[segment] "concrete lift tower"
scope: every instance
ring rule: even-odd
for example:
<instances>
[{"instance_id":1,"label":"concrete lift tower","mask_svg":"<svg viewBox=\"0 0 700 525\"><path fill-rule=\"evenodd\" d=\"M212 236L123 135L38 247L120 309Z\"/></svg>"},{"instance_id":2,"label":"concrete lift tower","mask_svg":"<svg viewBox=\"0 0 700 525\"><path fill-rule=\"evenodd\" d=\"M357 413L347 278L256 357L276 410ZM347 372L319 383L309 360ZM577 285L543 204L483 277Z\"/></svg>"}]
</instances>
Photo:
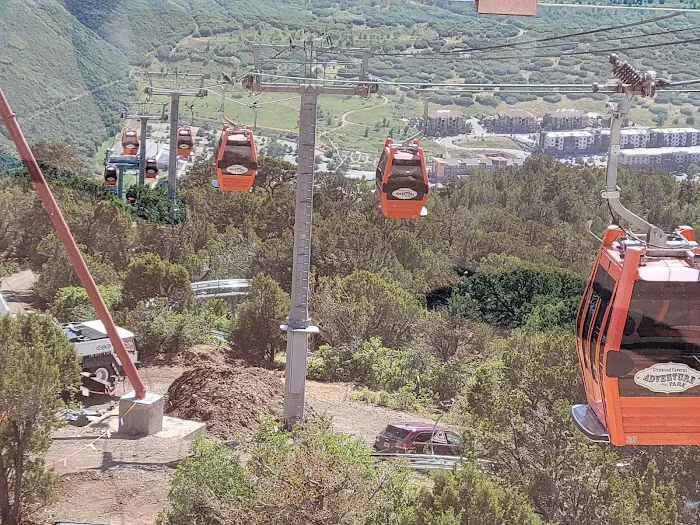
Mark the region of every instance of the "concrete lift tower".
<instances>
[{"instance_id":1,"label":"concrete lift tower","mask_svg":"<svg viewBox=\"0 0 700 525\"><path fill-rule=\"evenodd\" d=\"M285 384L284 418L285 426L290 429L303 418L304 410L308 347L308 335L319 331L309 318L309 285L314 179L314 165L318 95L361 96L366 97L377 90L377 83L365 83L369 53L363 49L315 48L311 41L302 46L266 45L253 45L255 72L243 78L243 86L256 92L297 93L301 95L301 105L298 147L298 176L296 190L291 307L287 323L280 328L288 333ZM319 64L318 57L323 54L336 54L361 58L360 79L342 84L328 84L322 79L314 79L314 66ZM261 52L264 48L276 50L278 56L288 50L292 52L304 51L305 57L297 70L303 68L304 77L297 80L293 77L282 78L278 75L266 75L262 73ZM262 82L264 77L284 82ZM287 65L292 61L286 58Z\"/></svg>"},{"instance_id":2,"label":"concrete lift tower","mask_svg":"<svg viewBox=\"0 0 700 525\"><path fill-rule=\"evenodd\" d=\"M203 86L205 76L176 72L170 73L148 72L149 85L144 91L150 96L167 96L171 99L168 175L168 195L170 200L175 200L177 187L177 151L179 116L179 105L180 97L193 97L202 98L206 96L208 92ZM153 77L163 81L171 78L170 87L153 87ZM192 83L193 79L200 85L195 88L185 88L184 83Z\"/></svg>"}]
</instances>

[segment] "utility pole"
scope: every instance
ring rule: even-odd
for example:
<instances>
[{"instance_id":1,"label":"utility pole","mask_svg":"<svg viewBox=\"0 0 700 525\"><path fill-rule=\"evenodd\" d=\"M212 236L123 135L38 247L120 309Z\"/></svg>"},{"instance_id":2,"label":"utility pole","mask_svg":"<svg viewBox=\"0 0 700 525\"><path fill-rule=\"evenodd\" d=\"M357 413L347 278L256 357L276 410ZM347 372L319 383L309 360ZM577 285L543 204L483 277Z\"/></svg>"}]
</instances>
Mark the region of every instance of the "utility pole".
<instances>
[{"instance_id":1,"label":"utility pole","mask_svg":"<svg viewBox=\"0 0 700 525\"><path fill-rule=\"evenodd\" d=\"M132 102L124 106L121 117L127 120L139 120L141 125L140 136L139 163L139 172L138 183L141 187L145 182L145 169L147 149L147 141L148 121L151 119L157 119L163 121L167 119L165 107L166 109L166 104L158 104L138 102ZM157 106L161 106L161 110L158 114L151 106Z\"/></svg>"},{"instance_id":2,"label":"utility pole","mask_svg":"<svg viewBox=\"0 0 700 525\"><path fill-rule=\"evenodd\" d=\"M168 168L168 195L171 201L175 199L177 188L177 152L179 117L179 102L181 97L193 97L202 98L207 96L207 90L202 87L204 79L203 75L196 75L184 74L177 72L171 73L162 73L156 72L148 73L149 83L155 75L164 78L173 77L172 88L157 88L150 85L146 88L146 93L150 96L167 96L171 98L170 121L169 159ZM200 88L190 89L181 89L177 81L182 78L186 79L190 77L194 77L198 79L200 84Z\"/></svg>"},{"instance_id":3,"label":"utility pole","mask_svg":"<svg viewBox=\"0 0 700 525\"><path fill-rule=\"evenodd\" d=\"M301 84L287 83L263 83L261 72L261 44L252 47L256 72L242 79L244 87L259 92L297 93L301 95L300 126L298 144L298 174L296 192L291 305L287 324L280 328L288 333L285 384L284 422L289 429L303 418L304 410L308 347L308 335L319 331L309 317L309 275L310 271L316 127L318 100L319 95L336 95L343 96L354 95L366 97L377 90L377 85L363 82L369 56L366 52L363 57L362 77L352 86L324 85L322 80L315 82L304 80ZM313 47L307 43L304 65L305 77L311 78L314 53ZM317 52L331 52L341 54L348 50L333 48L317 48Z\"/></svg>"}]
</instances>

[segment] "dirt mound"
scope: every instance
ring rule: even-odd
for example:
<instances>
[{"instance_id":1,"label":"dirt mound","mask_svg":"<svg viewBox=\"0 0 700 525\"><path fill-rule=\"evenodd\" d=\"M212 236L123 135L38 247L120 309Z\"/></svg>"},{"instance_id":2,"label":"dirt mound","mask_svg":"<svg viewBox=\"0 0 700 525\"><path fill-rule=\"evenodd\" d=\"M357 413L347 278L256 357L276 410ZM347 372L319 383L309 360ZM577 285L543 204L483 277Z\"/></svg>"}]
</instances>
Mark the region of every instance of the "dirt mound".
<instances>
[{"instance_id":1,"label":"dirt mound","mask_svg":"<svg viewBox=\"0 0 700 525\"><path fill-rule=\"evenodd\" d=\"M184 366L207 366L208 364L219 366L227 364L226 347L202 344L194 346L178 354L174 359L175 363Z\"/></svg>"},{"instance_id":2,"label":"dirt mound","mask_svg":"<svg viewBox=\"0 0 700 525\"><path fill-rule=\"evenodd\" d=\"M284 386L280 374L263 368L207 364L184 372L168 389L165 412L172 416L199 421L206 423L208 433L224 439L243 438L249 437L257 425L261 415L270 415L281 420L283 412Z\"/></svg>"}]
</instances>

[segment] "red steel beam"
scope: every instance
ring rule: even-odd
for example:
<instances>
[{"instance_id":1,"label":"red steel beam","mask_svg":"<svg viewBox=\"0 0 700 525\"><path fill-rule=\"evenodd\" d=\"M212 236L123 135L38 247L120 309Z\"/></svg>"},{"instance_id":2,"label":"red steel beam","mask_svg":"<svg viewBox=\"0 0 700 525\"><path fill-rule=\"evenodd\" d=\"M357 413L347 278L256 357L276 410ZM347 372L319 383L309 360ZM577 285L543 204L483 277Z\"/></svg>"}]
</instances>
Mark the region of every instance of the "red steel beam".
<instances>
[{"instance_id":1,"label":"red steel beam","mask_svg":"<svg viewBox=\"0 0 700 525\"><path fill-rule=\"evenodd\" d=\"M109 311L104 302L65 220L52 194L44 176L26 140L1 88L0 91L0 113L21 158L35 186L57 232L66 250L74 268L99 318L105 327L109 338L122 364L123 368L135 391L136 399L143 399L146 394L146 388L121 338L118 334L115 324Z\"/></svg>"}]
</instances>

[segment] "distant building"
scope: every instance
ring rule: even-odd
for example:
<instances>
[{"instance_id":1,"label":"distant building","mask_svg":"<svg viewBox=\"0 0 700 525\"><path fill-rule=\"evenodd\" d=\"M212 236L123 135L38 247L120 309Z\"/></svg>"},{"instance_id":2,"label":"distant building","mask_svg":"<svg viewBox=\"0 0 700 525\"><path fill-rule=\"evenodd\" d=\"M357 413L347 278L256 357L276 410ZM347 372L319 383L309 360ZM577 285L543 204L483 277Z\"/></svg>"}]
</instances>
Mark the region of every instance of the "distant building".
<instances>
[{"instance_id":1,"label":"distant building","mask_svg":"<svg viewBox=\"0 0 700 525\"><path fill-rule=\"evenodd\" d=\"M540 141L540 148L542 152L554 155L573 155L585 153L593 153L595 144L595 136L591 131L558 131L542 133Z\"/></svg>"},{"instance_id":2,"label":"distant building","mask_svg":"<svg viewBox=\"0 0 700 525\"><path fill-rule=\"evenodd\" d=\"M652 147L690 147L700 145L700 131L694 128L654 128L649 131L653 138Z\"/></svg>"},{"instance_id":3,"label":"distant building","mask_svg":"<svg viewBox=\"0 0 700 525\"><path fill-rule=\"evenodd\" d=\"M692 146L690 147L672 147L646 148L634 149L620 152L619 162L623 165L627 165L631 170L658 169L681 170L686 168L691 164L700 164L700 146Z\"/></svg>"},{"instance_id":4,"label":"distant building","mask_svg":"<svg viewBox=\"0 0 700 525\"><path fill-rule=\"evenodd\" d=\"M560 109L560 110L545 113L542 123L542 129L553 131L582 129L589 126L590 119L588 115L583 111L571 109Z\"/></svg>"},{"instance_id":5,"label":"distant building","mask_svg":"<svg viewBox=\"0 0 700 525\"><path fill-rule=\"evenodd\" d=\"M501 170L510 167L523 165L523 160L510 158L497 155L489 155L474 158L452 159L434 158L431 169L431 178L435 181L440 181L463 178L468 176L478 170L489 172Z\"/></svg>"},{"instance_id":6,"label":"distant building","mask_svg":"<svg viewBox=\"0 0 700 525\"><path fill-rule=\"evenodd\" d=\"M484 163L482 163L482 159L477 158L459 159L452 159L434 158L431 170L431 176L434 180L438 181L456 179L466 177L472 172L484 167Z\"/></svg>"},{"instance_id":7,"label":"distant building","mask_svg":"<svg viewBox=\"0 0 700 525\"><path fill-rule=\"evenodd\" d=\"M448 136L453 136L466 133L467 127L466 119L462 116L460 112L453 110L432 110L428 114L426 136L437 136L441 137Z\"/></svg>"},{"instance_id":8,"label":"distant building","mask_svg":"<svg viewBox=\"0 0 700 525\"><path fill-rule=\"evenodd\" d=\"M643 148L652 146L652 133L648 128L638 127L624 128L621 130L620 145L621 149ZM610 129L602 129L596 133L596 151L603 153L609 151L610 139Z\"/></svg>"},{"instance_id":9,"label":"distant building","mask_svg":"<svg viewBox=\"0 0 700 525\"><path fill-rule=\"evenodd\" d=\"M495 116L485 118L485 125L489 131L497 133L530 133L535 131L539 128L537 121L533 115L527 111L515 109L501 111Z\"/></svg>"}]
</instances>

